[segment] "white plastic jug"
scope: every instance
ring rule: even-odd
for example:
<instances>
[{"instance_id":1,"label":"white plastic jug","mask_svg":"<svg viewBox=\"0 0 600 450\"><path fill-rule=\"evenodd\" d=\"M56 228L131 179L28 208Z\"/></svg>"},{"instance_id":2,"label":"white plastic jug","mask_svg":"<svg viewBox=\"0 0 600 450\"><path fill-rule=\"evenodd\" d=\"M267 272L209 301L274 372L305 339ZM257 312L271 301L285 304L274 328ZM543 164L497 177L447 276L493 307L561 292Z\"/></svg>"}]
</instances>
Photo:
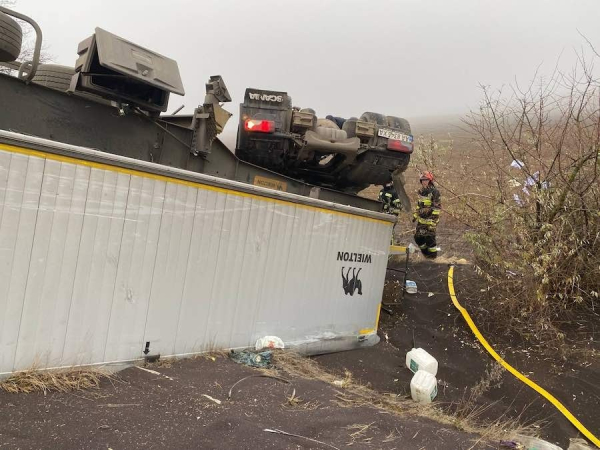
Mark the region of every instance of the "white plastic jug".
<instances>
[{"instance_id":1,"label":"white plastic jug","mask_svg":"<svg viewBox=\"0 0 600 450\"><path fill-rule=\"evenodd\" d=\"M436 396L438 391L437 388L437 381L435 376L428 372L423 370L417 370L412 379L410 384L411 392L411 396L414 401L421 403L431 403Z\"/></svg>"},{"instance_id":2,"label":"white plastic jug","mask_svg":"<svg viewBox=\"0 0 600 450\"><path fill-rule=\"evenodd\" d=\"M427 352L421 348L414 348L406 354L406 366L414 373L419 370L423 370L428 372L435 376L437 375L438 363L436 359Z\"/></svg>"}]
</instances>

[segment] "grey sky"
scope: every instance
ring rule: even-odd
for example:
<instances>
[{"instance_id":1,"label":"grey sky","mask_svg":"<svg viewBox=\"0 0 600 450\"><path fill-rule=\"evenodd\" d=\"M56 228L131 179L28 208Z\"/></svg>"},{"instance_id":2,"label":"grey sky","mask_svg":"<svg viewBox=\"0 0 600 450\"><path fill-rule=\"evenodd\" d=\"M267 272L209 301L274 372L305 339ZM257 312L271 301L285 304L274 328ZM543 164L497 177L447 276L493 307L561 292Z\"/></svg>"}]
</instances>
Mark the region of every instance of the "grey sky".
<instances>
[{"instance_id":1,"label":"grey sky","mask_svg":"<svg viewBox=\"0 0 600 450\"><path fill-rule=\"evenodd\" d=\"M170 111L185 102L187 111L203 100L205 81L213 74L222 74L233 98L229 111L236 113L246 87L288 91L297 106L315 108L320 115L356 116L367 110L407 117L463 112L480 100L479 83L500 86L514 80L527 81L542 62L541 72L550 73L561 53L561 66L566 69L572 65L575 49L580 50L586 45L576 30L583 32L600 49L600 0L361 0L301 0L221 0L209 1L105 0L85 3L66 0L19 0L15 8L35 18L45 33L45 40L58 64L74 65L77 45L98 26L178 61L187 97L171 96Z\"/></svg>"}]
</instances>

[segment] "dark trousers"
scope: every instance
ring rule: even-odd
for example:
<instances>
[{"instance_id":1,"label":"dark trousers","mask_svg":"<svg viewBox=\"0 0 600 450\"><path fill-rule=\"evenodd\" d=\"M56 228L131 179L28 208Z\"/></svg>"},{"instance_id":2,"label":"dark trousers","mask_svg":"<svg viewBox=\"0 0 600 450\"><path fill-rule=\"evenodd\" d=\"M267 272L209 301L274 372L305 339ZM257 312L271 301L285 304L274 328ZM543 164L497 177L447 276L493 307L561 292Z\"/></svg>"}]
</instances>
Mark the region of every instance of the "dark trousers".
<instances>
[{"instance_id":1,"label":"dark trousers","mask_svg":"<svg viewBox=\"0 0 600 450\"><path fill-rule=\"evenodd\" d=\"M414 238L416 243L419 247L425 257L430 258L436 258L437 254L437 249L436 238L435 233L428 232L424 233L417 229Z\"/></svg>"}]
</instances>

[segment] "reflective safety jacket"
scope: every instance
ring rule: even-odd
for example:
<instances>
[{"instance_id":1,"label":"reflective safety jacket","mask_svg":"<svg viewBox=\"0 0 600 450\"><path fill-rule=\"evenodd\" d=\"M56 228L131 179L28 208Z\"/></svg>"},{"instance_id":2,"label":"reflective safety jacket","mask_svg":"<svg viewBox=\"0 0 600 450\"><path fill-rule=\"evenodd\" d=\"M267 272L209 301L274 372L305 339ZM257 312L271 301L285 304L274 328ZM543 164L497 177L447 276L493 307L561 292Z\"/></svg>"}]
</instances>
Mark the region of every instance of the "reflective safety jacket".
<instances>
[{"instance_id":1,"label":"reflective safety jacket","mask_svg":"<svg viewBox=\"0 0 600 450\"><path fill-rule=\"evenodd\" d=\"M441 197L439 191L431 182L430 185L422 188L418 191L417 206L414 212L413 216L417 223L417 230L419 228L434 232L440 217L441 205Z\"/></svg>"},{"instance_id":2,"label":"reflective safety jacket","mask_svg":"<svg viewBox=\"0 0 600 450\"><path fill-rule=\"evenodd\" d=\"M397 194L393 187L384 186L382 190L379 193L379 199L383 204L383 210L388 213L397 215L401 210L401 204Z\"/></svg>"}]
</instances>

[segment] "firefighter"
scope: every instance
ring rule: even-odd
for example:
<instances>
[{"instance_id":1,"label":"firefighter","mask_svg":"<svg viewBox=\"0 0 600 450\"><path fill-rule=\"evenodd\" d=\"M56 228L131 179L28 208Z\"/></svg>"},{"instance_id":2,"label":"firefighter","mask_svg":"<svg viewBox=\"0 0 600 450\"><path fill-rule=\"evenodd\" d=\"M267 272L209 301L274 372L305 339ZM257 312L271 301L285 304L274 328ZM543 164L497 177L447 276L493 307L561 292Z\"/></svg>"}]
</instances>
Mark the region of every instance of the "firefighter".
<instances>
[{"instance_id":1,"label":"firefighter","mask_svg":"<svg viewBox=\"0 0 600 450\"><path fill-rule=\"evenodd\" d=\"M432 172L426 171L420 177L421 187L418 192L417 207L413 215L413 222L417 222L414 239L424 255L429 258L435 258L437 255L436 228L439 221L441 205L440 193L434 184L434 178Z\"/></svg>"},{"instance_id":2,"label":"firefighter","mask_svg":"<svg viewBox=\"0 0 600 450\"><path fill-rule=\"evenodd\" d=\"M379 199L383 204L383 211L389 214L398 215L401 209L401 205L400 200L394 188L393 182L388 182L390 183L385 184L379 193Z\"/></svg>"},{"instance_id":3,"label":"firefighter","mask_svg":"<svg viewBox=\"0 0 600 450\"><path fill-rule=\"evenodd\" d=\"M379 193L379 199L383 204L383 212L397 216L401 210L401 203L399 198L397 194L392 181L385 184ZM396 225L395 223L392 229L392 234L390 242L390 245L394 245L394 232Z\"/></svg>"}]
</instances>

